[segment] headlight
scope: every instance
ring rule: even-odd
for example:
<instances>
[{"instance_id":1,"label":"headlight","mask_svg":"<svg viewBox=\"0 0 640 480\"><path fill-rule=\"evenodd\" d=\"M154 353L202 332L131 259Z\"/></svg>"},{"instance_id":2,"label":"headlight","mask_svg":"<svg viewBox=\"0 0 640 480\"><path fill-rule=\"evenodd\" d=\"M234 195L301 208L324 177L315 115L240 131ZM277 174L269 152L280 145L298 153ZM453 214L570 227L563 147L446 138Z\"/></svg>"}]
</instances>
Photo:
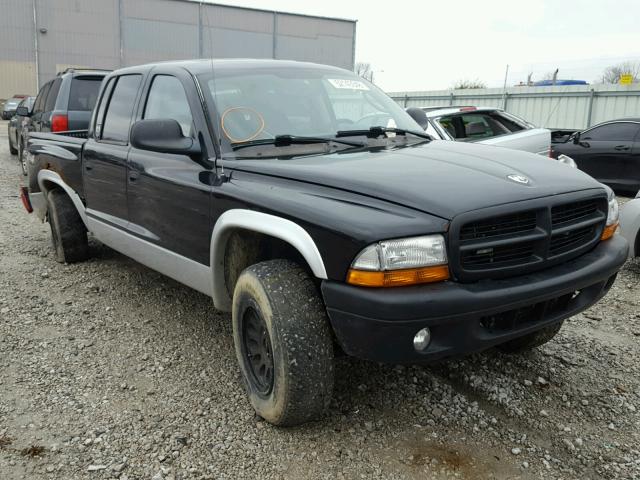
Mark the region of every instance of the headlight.
<instances>
[{"instance_id":1,"label":"headlight","mask_svg":"<svg viewBox=\"0 0 640 480\"><path fill-rule=\"evenodd\" d=\"M354 285L374 287L384 287L410 285L440 281L449 279L445 241L443 235L432 235L384 241L368 246L355 259L348 273L347 282Z\"/></svg>"},{"instance_id":2,"label":"headlight","mask_svg":"<svg viewBox=\"0 0 640 480\"><path fill-rule=\"evenodd\" d=\"M608 186L604 185L608 195L608 210L605 228L601 236L601 240L606 240L612 237L616 231L618 227L619 213L619 205L614 193L612 189Z\"/></svg>"},{"instance_id":3,"label":"headlight","mask_svg":"<svg viewBox=\"0 0 640 480\"><path fill-rule=\"evenodd\" d=\"M557 159L557 161L566 165L572 168L577 168L577 165L574 160L570 157L566 155L562 154L560 154Z\"/></svg>"}]
</instances>

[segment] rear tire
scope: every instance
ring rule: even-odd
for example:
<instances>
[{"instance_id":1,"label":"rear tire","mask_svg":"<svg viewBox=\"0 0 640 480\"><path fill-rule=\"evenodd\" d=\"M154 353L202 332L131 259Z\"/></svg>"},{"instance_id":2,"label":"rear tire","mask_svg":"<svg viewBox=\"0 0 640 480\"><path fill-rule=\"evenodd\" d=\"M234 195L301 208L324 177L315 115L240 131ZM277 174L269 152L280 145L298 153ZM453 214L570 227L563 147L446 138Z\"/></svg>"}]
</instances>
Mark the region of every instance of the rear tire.
<instances>
[{"instance_id":1,"label":"rear tire","mask_svg":"<svg viewBox=\"0 0 640 480\"><path fill-rule=\"evenodd\" d=\"M333 365L333 347L329 324L322 301L309 275L295 263L285 260L272 260L259 263L245 269L239 277L234 291L232 312L235 349L248 397L257 414L273 425L290 426L300 424L319 418L326 412L331 400L334 376Z\"/></svg>"},{"instance_id":2,"label":"rear tire","mask_svg":"<svg viewBox=\"0 0 640 480\"><path fill-rule=\"evenodd\" d=\"M53 189L47 193L48 213L48 219L51 229L53 248L56 260L61 263L72 263L86 260L89 256L89 252L87 234L86 228L81 218L72 201L66 193L59 189Z\"/></svg>"},{"instance_id":3,"label":"rear tire","mask_svg":"<svg viewBox=\"0 0 640 480\"><path fill-rule=\"evenodd\" d=\"M24 146L22 140L19 141L18 152L18 158L21 168L23 175L26 176L28 175L28 171L24 149Z\"/></svg>"},{"instance_id":4,"label":"rear tire","mask_svg":"<svg viewBox=\"0 0 640 480\"><path fill-rule=\"evenodd\" d=\"M507 353L519 353L527 351L543 345L553 339L561 329L563 323L562 321L521 337L514 339L502 344L498 345L497 348Z\"/></svg>"},{"instance_id":5,"label":"rear tire","mask_svg":"<svg viewBox=\"0 0 640 480\"><path fill-rule=\"evenodd\" d=\"M12 155L16 155L18 152L18 151L11 139L10 130L8 135L9 141L9 148L10 152Z\"/></svg>"}]
</instances>

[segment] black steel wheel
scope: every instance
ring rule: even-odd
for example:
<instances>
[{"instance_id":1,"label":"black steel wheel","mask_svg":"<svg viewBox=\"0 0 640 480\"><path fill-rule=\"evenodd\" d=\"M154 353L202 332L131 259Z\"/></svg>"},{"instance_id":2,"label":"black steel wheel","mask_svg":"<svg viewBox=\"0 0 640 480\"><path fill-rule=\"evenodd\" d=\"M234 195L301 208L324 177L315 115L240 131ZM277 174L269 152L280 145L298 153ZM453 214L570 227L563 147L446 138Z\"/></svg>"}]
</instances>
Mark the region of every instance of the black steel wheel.
<instances>
[{"instance_id":1,"label":"black steel wheel","mask_svg":"<svg viewBox=\"0 0 640 480\"><path fill-rule=\"evenodd\" d=\"M236 353L245 389L250 402L257 414L272 424L280 426L291 426L317 419L325 413L330 403L333 386L333 346L330 327L322 301L313 281L307 272L297 264L286 260L269 260L247 267L239 276L234 289L232 315L234 341Z\"/></svg>"},{"instance_id":2,"label":"black steel wheel","mask_svg":"<svg viewBox=\"0 0 640 480\"><path fill-rule=\"evenodd\" d=\"M266 396L272 391L274 376L274 365L273 352L269 335L266 324L260 313L253 307L249 307L245 312L242 319L242 328L243 352L247 359L248 369L250 374L248 378L255 390L259 395Z\"/></svg>"}]
</instances>

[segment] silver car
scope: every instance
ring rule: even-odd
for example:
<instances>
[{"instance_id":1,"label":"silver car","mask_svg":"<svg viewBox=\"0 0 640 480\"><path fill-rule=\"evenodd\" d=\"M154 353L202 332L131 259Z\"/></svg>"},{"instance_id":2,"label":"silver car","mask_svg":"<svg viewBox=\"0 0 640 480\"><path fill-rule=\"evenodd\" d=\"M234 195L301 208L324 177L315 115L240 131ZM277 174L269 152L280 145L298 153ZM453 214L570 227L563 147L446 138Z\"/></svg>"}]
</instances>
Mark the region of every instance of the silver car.
<instances>
[{"instance_id":1,"label":"silver car","mask_svg":"<svg viewBox=\"0 0 640 480\"><path fill-rule=\"evenodd\" d=\"M622 206L619 218L621 233L627 240L630 246L629 253L630 258L636 257L640 257L640 190L635 199L628 202Z\"/></svg>"},{"instance_id":2,"label":"silver car","mask_svg":"<svg viewBox=\"0 0 640 480\"><path fill-rule=\"evenodd\" d=\"M1 116L3 120L7 120L11 118L15 114L18 104L23 100L25 96L15 96L7 100L6 100L3 107Z\"/></svg>"},{"instance_id":3,"label":"silver car","mask_svg":"<svg viewBox=\"0 0 640 480\"><path fill-rule=\"evenodd\" d=\"M538 128L525 120L498 108L467 106L452 106L448 107L417 107L425 112L428 122L424 127L425 131L437 139L464 142L470 142L503 147L550 156L551 138L550 130L543 128ZM573 160L563 155L558 161L575 167ZM406 109L415 118L411 111L415 108Z\"/></svg>"}]
</instances>

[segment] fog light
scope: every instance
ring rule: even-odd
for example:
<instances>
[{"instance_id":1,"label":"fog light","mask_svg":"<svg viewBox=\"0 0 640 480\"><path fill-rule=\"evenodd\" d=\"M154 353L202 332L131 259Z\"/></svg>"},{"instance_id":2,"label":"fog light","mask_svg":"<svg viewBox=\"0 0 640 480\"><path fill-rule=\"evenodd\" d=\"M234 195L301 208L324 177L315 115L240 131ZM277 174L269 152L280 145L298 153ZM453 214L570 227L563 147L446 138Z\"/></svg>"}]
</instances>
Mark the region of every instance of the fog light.
<instances>
[{"instance_id":1,"label":"fog light","mask_svg":"<svg viewBox=\"0 0 640 480\"><path fill-rule=\"evenodd\" d=\"M423 328L417 332L413 339L413 343L415 350L420 352L425 350L428 346L431 340L431 336L429 328Z\"/></svg>"}]
</instances>

